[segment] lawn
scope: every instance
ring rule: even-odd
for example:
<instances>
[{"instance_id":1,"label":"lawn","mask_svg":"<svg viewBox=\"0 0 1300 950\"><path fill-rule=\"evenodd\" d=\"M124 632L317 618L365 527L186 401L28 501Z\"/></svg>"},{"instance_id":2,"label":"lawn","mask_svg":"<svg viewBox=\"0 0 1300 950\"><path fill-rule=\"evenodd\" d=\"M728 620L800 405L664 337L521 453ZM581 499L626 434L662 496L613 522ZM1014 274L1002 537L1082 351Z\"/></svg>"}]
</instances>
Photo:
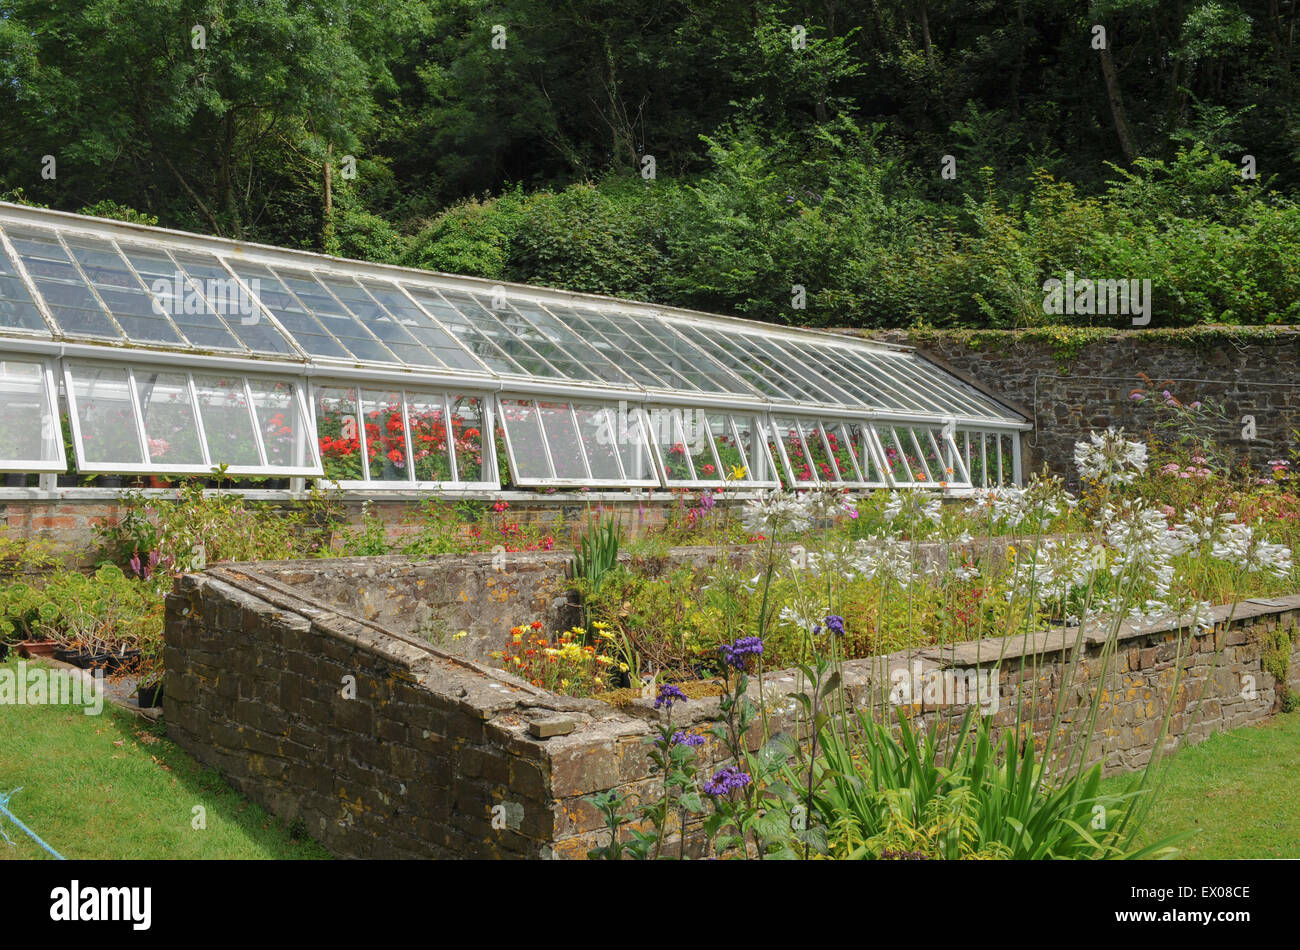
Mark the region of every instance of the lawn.
<instances>
[{"instance_id":1,"label":"lawn","mask_svg":"<svg viewBox=\"0 0 1300 950\"><path fill-rule=\"evenodd\" d=\"M22 789L10 802L9 809L66 858L306 859L330 857L320 846L244 799L213 770L206 769L164 737L163 726L150 724L111 705L99 716L86 716L78 706L0 706L0 794ZM0 816L0 826L13 843L0 842L0 859L50 857L9 820ZM196 805L203 808L206 828L195 829Z\"/></svg>"},{"instance_id":2,"label":"lawn","mask_svg":"<svg viewBox=\"0 0 1300 950\"><path fill-rule=\"evenodd\" d=\"M1145 834L1154 839L1186 831L1194 833L1179 845L1179 857L1195 859L1300 858L1300 789L1295 780L1295 769L1300 760L1300 711L1277 715L1266 722L1214 735L1198 746L1183 748L1166 763L1167 770ZM1107 791L1121 791L1128 776L1116 776L1103 783Z\"/></svg>"}]
</instances>

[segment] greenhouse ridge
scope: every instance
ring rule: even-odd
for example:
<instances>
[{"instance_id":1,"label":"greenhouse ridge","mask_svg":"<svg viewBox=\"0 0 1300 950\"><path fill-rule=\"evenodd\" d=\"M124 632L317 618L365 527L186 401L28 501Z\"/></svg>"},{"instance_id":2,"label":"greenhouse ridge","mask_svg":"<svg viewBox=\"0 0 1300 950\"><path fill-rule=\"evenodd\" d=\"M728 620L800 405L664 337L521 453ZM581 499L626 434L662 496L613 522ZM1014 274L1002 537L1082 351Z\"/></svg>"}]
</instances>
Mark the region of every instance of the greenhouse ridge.
<instances>
[{"instance_id":1,"label":"greenhouse ridge","mask_svg":"<svg viewBox=\"0 0 1300 950\"><path fill-rule=\"evenodd\" d=\"M0 471L61 473L67 468L61 417L80 473L207 474L222 464L233 475L314 477L347 489L483 489L501 486L747 488L812 486L965 488L1019 481L1022 416L909 350L825 333L589 295L379 265L0 203L0 408L7 421L0 443Z\"/></svg>"}]
</instances>

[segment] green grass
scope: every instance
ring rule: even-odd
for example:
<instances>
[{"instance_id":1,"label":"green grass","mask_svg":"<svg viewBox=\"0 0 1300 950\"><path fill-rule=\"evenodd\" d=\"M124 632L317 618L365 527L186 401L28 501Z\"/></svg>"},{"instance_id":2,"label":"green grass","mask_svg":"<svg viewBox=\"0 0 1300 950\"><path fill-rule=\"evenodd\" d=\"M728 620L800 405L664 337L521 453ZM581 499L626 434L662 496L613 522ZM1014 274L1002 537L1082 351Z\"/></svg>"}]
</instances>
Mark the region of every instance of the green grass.
<instances>
[{"instance_id":1,"label":"green grass","mask_svg":"<svg viewBox=\"0 0 1300 950\"><path fill-rule=\"evenodd\" d=\"M327 858L329 853L304 835L296 834L231 788L214 770L206 769L164 737L164 729L107 704L101 716L86 716L78 706L0 706L0 794L23 788L10 802L9 809L66 858L293 859ZM0 840L0 859L50 858L47 853L2 815L0 826L14 844ZM205 808L206 829L192 827L195 805ZM15 666L13 657L2 666Z\"/></svg>"},{"instance_id":2,"label":"green grass","mask_svg":"<svg viewBox=\"0 0 1300 950\"><path fill-rule=\"evenodd\" d=\"M1168 769L1144 831L1146 841L1188 831L1193 834L1179 844L1179 857L1195 859L1300 858L1300 785L1294 768L1300 760L1300 711L1278 715L1263 723L1213 735L1200 745L1183 748L1163 765ZM1104 791L1119 792L1132 777L1121 775L1105 780ZM1152 778L1159 783L1159 771Z\"/></svg>"}]
</instances>

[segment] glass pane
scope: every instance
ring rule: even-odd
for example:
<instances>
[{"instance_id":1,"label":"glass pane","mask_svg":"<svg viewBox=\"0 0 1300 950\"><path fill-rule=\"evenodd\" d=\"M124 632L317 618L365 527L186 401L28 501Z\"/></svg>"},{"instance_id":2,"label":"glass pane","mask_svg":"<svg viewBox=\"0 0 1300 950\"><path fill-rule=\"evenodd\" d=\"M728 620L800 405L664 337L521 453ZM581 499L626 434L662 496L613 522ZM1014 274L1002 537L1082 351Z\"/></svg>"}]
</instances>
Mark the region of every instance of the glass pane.
<instances>
[{"instance_id":1,"label":"glass pane","mask_svg":"<svg viewBox=\"0 0 1300 950\"><path fill-rule=\"evenodd\" d=\"M108 317L54 236L40 232L9 229L9 237L61 330L66 333L92 336L104 339L121 339L121 333Z\"/></svg>"},{"instance_id":2,"label":"glass pane","mask_svg":"<svg viewBox=\"0 0 1300 950\"><path fill-rule=\"evenodd\" d=\"M174 251L175 259L192 279L195 288L201 290L209 309L221 317L233 333L252 351L280 355L294 353L293 349L270 321L265 319L250 297L214 256L205 254Z\"/></svg>"},{"instance_id":3,"label":"glass pane","mask_svg":"<svg viewBox=\"0 0 1300 950\"><path fill-rule=\"evenodd\" d=\"M702 481L716 481L722 478L719 463L714 452L707 414L703 410L693 409L682 410L680 417L683 438L690 452L696 479Z\"/></svg>"},{"instance_id":4,"label":"glass pane","mask_svg":"<svg viewBox=\"0 0 1300 950\"><path fill-rule=\"evenodd\" d=\"M243 281L301 347L309 354L326 358L349 359L352 355L326 332L324 328L297 300L268 268L255 264L234 261L232 266Z\"/></svg>"},{"instance_id":5,"label":"glass pane","mask_svg":"<svg viewBox=\"0 0 1300 950\"><path fill-rule=\"evenodd\" d=\"M205 464L187 375L136 370L135 375L137 394L143 417L150 462L163 466L171 464L191 466Z\"/></svg>"},{"instance_id":6,"label":"glass pane","mask_svg":"<svg viewBox=\"0 0 1300 950\"><path fill-rule=\"evenodd\" d=\"M567 403L538 401L538 408L543 431L551 456L557 478L584 480L588 477L584 464L579 434L575 426Z\"/></svg>"},{"instance_id":7,"label":"glass pane","mask_svg":"<svg viewBox=\"0 0 1300 950\"><path fill-rule=\"evenodd\" d=\"M74 366L69 369L73 382L73 398L84 450L84 462L91 464L119 463L136 465L145 463L129 388L127 370L120 368L96 366Z\"/></svg>"},{"instance_id":8,"label":"glass pane","mask_svg":"<svg viewBox=\"0 0 1300 950\"><path fill-rule=\"evenodd\" d=\"M606 407L588 406L575 406L582 442L593 479L612 480L621 480L623 476L620 466L616 447L619 437L613 412Z\"/></svg>"},{"instance_id":9,"label":"glass pane","mask_svg":"<svg viewBox=\"0 0 1300 950\"><path fill-rule=\"evenodd\" d=\"M407 392L406 396L411 446L414 455L413 468L415 480L425 482L447 482L452 480L450 448L448 444L444 403L442 395Z\"/></svg>"},{"instance_id":10,"label":"glass pane","mask_svg":"<svg viewBox=\"0 0 1300 950\"><path fill-rule=\"evenodd\" d=\"M523 370L504 355L490 334L481 330L468 318L433 290L407 285L403 288L426 310L430 313L457 338L461 344L491 369L501 373L523 374ZM493 322L495 333L500 336L501 331Z\"/></svg>"},{"instance_id":11,"label":"glass pane","mask_svg":"<svg viewBox=\"0 0 1300 950\"><path fill-rule=\"evenodd\" d=\"M408 481L410 477L410 468L405 445L405 428L403 420L402 393L393 391L368 391L363 392L363 409L367 455L369 460L369 476L372 481Z\"/></svg>"},{"instance_id":12,"label":"glass pane","mask_svg":"<svg viewBox=\"0 0 1300 950\"><path fill-rule=\"evenodd\" d=\"M394 286L374 281L362 280L363 286L402 326L409 333L446 365L453 368L481 371L484 367L461 347L453 338L426 315L421 309Z\"/></svg>"},{"instance_id":13,"label":"glass pane","mask_svg":"<svg viewBox=\"0 0 1300 950\"><path fill-rule=\"evenodd\" d=\"M795 479L796 484L812 483L816 480L813 471L813 462L807 455L796 421L789 418L774 418L773 422L781 439Z\"/></svg>"},{"instance_id":14,"label":"glass pane","mask_svg":"<svg viewBox=\"0 0 1300 950\"><path fill-rule=\"evenodd\" d=\"M511 474L515 480L527 480L548 479L552 476L537 419L536 409L531 401L503 399L501 403L503 420L513 454Z\"/></svg>"},{"instance_id":15,"label":"glass pane","mask_svg":"<svg viewBox=\"0 0 1300 950\"><path fill-rule=\"evenodd\" d=\"M261 461L242 377L232 377L195 374L194 380L198 396L200 413L208 443L209 456L213 467L223 464L234 466L261 466Z\"/></svg>"},{"instance_id":16,"label":"glass pane","mask_svg":"<svg viewBox=\"0 0 1300 950\"><path fill-rule=\"evenodd\" d=\"M293 383L286 381L251 378L249 382L268 466L275 468L309 468L314 464L305 437L306 425L300 417Z\"/></svg>"},{"instance_id":17,"label":"glass pane","mask_svg":"<svg viewBox=\"0 0 1300 950\"><path fill-rule=\"evenodd\" d=\"M999 474L999 484L1004 485L1014 484L1014 458L1012 440L1014 436L1003 434L998 437L1000 469Z\"/></svg>"},{"instance_id":18,"label":"glass pane","mask_svg":"<svg viewBox=\"0 0 1300 950\"><path fill-rule=\"evenodd\" d=\"M470 295L450 290L444 290L443 295L463 316L458 326L453 326L451 330L459 336L467 325L473 327L473 334L488 338L502 352L526 375L535 375L551 378L564 378L562 374L549 365L532 350L506 329L499 317Z\"/></svg>"},{"instance_id":19,"label":"glass pane","mask_svg":"<svg viewBox=\"0 0 1300 950\"><path fill-rule=\"evenodd\" d=\"M462 482L476 482L484 480L482 429L483 425L483 410L481 398L474 396L459 395L451 399L451 415L453 444L455 450L458 480Z\"/></svg>"},{"instance_id":20,"label":"glass pane","mask_svg":"<svg viewBox=\"0 0 1300 950\"><path fill-rule=\"evenodd\" d=\"M716 473L707 477L725 480L736 470L744 465L742 454L732 432L728 417L723 413L707 413L707 422L714 452L717 458L718 468Z\"/></svg>"},{"instance_id":21,"label":"glass pane","mask_svg":"<svg viewBox=\"0 0 1300 950\"><path fill-rule=\"evenodd\" d=\"M758 427L762 430L771 460L776 467L775 476L781 487L786 488L789 483L789 475L787 471L787 462L782 458L781 447L777 441L775 427L770 428L766 423L760 422Z\"/></svg>"},{"instance_id":22,"label":"glass pane","mask_svg":"<svg viewBox=\"0 0 1300 950\"><path fill-rule=\"evenodd\" d=\"M279 270L278 274L284 285L295 295L302 306L309 310L322 326L358 359L392 364L396 358L343 306L309 273Z\"/></svg>"},{"instance_id":23,"label":"glass pane","mask_svg":"<svg viewBox=\"0 0 1300 950\"><path fill-rule=\"evenodd\" d=\"M870 449L868 434L862 425L858 423L847 423L845 427L853 454L861 469L866 483L878 484L883 483L883 476L876 462L875 455Z\"/></svg>"},{"instance_id":24,"label":"glass pane","mask_svg":"<svg viewBox=\"0 0 1300 950\"><path fill-rule=\"evenodd\" d=\"M736 463L744 466L744 473L742 478L735 480L741 483L773 480L774 476L768 463L760 429L756 424L754 417L747 415L735 415L730 418L738 435L737 451L743 458L742 462ZM719 455L723 454L720 446Z\"/></svg>"},{"instance_id":25,"label":"glass pane","mask_svg":"<svg viewBox=\"0 0 1300 950\"><path fill-rule=\"evenodd\" d=\"M443 363L431 354L398 322L361 287L351 281L330 276L318 275L319 279L358 320L364 327L381 340L390 352L407 365L442 368Z\"/></svg>"},{"instance_id":26,"label":"glass pane","mask_svg":"<svg viewBox=\"0 0 1300 950\"><path fill-rule=\"evenodd\" d=\"M658 482L653 456L648 445L650 420L640 407L626 408L621 404L617 410L611 407L607 410L615 429L617 446L624 469L625 476L628 480Z\"/></svg>"},{"instance_id":27,"label":"glass pane","mask_svg":"<svg viewBox=\"0 0 1300 950\"><path fill-rule=\"evenodd\" d=\"M122 251L156 299L189 342L198 347L245 351L228 329L223 320L212 312L184 274L166 254L158 249L121 244Z\"/></svg>"},{"instance_id":28,"label":"glass pane","mask_svg":"<svg viewBox=\"0 0 1300 950\"><path fill-rule=\"evenodd\" d=\"M817 480L821 482L833 482L838 480L838 473L828 453L826 444L823 440L820 424L815 421L805 419L799 421L801 432L804 438Z\"/></svg>"},{"instance_id":29,"label":"glass pane","mask_svg":"<svg viewBox=\"0 0 1300 950\"><path fill-rule=\"evenodd\" d=\"M666 478L670 481L690 481L694 479L689 454L680 419L681 410L659 408L649 410L650 434L658 448L663 461Z\"/></svg>"},{"instance_id":30,"label":"glass pane","mask_svg":"<svg viewBox=\"0 0 1300 950\"><path fill-rule=\"evenodd\" d=\"M175 330L163 314L167 308L164 303L145 293L125 262L109 242L90 238L76 238L67 240L69 249L127 336L134 341L176 343L181 342Z\"/></svg>"},{"instance_id":31,"label":"glass pane","mask_svg":"<svg viewBox=\"0 0 1300 950\"><path fill-rule=\"evenodd\" d=\"M4 358L0 360L0 426L0 462L59 462L60 424L49 399L45 381L44 367L39 363Z\"/></svg>"},{"instance_id":32,"label":"glass pane","mask_svg":"<svg viewBox=\"0 0 1300 950\"><path fill-rule=\"evenodd\" d=\"M358 427L358 414L355 389L334 387L317 387L314 394L319 449L325 478L336 481L359 481L363 478L362 457Z\"/></svg>"},{"instance_id":33,"label":"glass pane","mask_svg":"<svg viewBox=\"0 0 1300 950\"><path fill-rule=\"evenodd\" d=\"M44 331L48 329L26 287L18 275L17 269L0 245L0 327Z\"/></svg>"},{"instance_id":34,"label":"glass pane","mask_svg":"<svg viewBox=\"0 0 1300 950\"><path fill-rule=\"evenodd\" d=\"M860 478L857 467L855 467L854 448L842 423L824 423L822 429L830 449L831 459L839 480L847 482L858 482Z\"/></svg>"}]
</instances>

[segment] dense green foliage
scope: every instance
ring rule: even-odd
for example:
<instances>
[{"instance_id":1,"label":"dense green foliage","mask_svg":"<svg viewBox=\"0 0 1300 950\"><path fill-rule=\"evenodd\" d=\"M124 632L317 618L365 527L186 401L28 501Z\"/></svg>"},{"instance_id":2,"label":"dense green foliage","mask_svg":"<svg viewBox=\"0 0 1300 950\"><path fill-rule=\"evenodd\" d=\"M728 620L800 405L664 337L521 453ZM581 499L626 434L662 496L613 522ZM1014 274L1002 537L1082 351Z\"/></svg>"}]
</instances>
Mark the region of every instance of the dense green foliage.
<instances>
[{"instance_id":1,"label":"dense green foliage","mask_svg":"<svg viewBox=\"0 0 1300 950\"><path fill-rule=\"evenodd\" d=\"M0 197L380 261L606 293L810 325L1030 325L1044 322L1042 281L1070 272L1097 279L1151 279L1154 326L1296 321L1300 242L1295 3L1220 0L967 3L937 0L859 4L721 0L631 6L599 0L538 4L515 0L321 0L5 0L0 3ZM1126 316L1064 317L1069 322L1128 325ZM1106 28L1106 49L1096 49L1095 26ZM1243 176L1250 155L1259 177Z\"/></svg>"}]
</instances>

